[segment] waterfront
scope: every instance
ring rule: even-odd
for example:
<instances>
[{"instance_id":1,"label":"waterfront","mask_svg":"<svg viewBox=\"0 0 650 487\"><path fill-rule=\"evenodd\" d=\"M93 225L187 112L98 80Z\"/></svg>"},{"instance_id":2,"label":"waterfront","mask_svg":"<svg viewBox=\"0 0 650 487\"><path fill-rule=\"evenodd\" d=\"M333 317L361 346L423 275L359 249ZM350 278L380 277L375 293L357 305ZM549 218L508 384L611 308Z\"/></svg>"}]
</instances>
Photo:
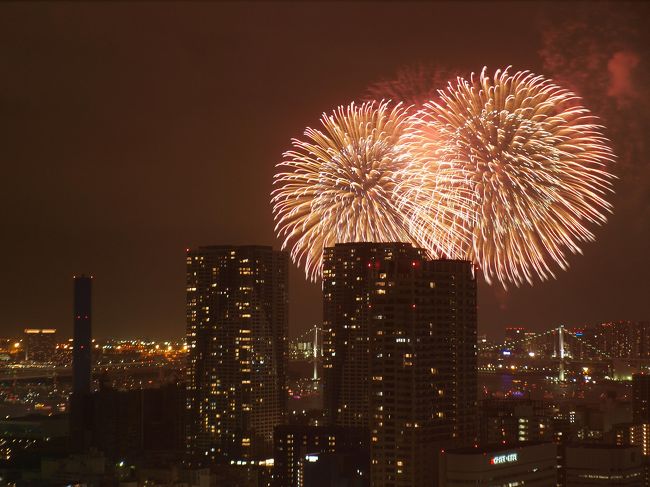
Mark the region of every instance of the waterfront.
<instances>
[{"instance_id":1,"label":"waterfront","mask_svg":"<svg viewBox=\"0 0 650 487\"><path fill-rule=\"evenodd\" d=\"M614 397L621 400L631 400L631 381L624 381L604 380L596 382L568 382L560 383L542 374L511 374L479 373L478 379L479 387L479 398L495 397L500 398L525 398L535 400L579 400L594 403L601 401L605 397Z\"/></svg>"}]
</instances>

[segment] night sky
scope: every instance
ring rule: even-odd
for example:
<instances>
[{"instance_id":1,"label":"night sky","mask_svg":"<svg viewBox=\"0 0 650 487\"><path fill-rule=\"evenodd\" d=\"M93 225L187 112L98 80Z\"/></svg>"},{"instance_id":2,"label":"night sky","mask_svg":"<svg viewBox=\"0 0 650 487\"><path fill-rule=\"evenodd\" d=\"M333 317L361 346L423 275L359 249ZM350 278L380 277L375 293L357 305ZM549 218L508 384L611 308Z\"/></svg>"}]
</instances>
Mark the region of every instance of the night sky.
<instances>
[{"instance_id":1,"label":"night sky","mask_svg":"<svg viewBox=\"0 0 650 487\"><path fill-rule=\"evenodd\" d=\"M596 229L597 241L583 246L584 256L571 256L569 272L558 272L559 279L507 291L481 283L479 291L479 331L498 336L505 325L524 325L536 330L617 319L650 319L650 162L646 140L650 132L647 25L650 18L648 4L483 3L170 3L31 3L0 4L0 252L0 335L16 333L25 327L57 327L64 336L71 332L73 274L94 274L94 330L97 337L182 338L185 328L185 248L209 244L280 244L274 237L269 195L275 164L307 125L315 126L322 112L361 98L369 84L392 77L404 66L420 64L469 72L510 65L560 79L585 97L585 103L604 119L618 154L615 211L607 225ZM300 269L291 266L291 334L296 333L321 320L320 285L307 284Z\"/></svg>"}]
</instances>

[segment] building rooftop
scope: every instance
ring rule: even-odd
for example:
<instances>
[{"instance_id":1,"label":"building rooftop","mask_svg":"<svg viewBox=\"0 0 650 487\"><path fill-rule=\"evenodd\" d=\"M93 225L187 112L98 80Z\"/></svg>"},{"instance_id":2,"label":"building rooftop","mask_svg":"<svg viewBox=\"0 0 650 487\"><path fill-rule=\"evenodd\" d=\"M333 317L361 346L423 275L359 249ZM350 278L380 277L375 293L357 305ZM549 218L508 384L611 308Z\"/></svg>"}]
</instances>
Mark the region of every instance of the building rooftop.
<instances>
[{"instance_id":1,"label":"building rooftop","mask_svg":"<svg viewBox=\"0 0 650 487\"><path fill-rule=\"evenodd\" d=\"M585 444L579 443L572 444L568 444L566 448L577 448L597 450L615 450L638 449L641 445L625 445L605 444L589 443Z\"/></svg>"},{"instance_id":2,"label":"building rooftop","mask_svg":"<svg viewBox=\"0 0 650 487\"><path fill-rule=\"evenodd\" d=\"M549 444L555 445L553 442L531 441L521 442L507 444L480 445L477 447L467 447L443 450L444 453L452 454L469 455L494 453L504 451L509 451L534 446Z\"/></svg>"}]
</instances>

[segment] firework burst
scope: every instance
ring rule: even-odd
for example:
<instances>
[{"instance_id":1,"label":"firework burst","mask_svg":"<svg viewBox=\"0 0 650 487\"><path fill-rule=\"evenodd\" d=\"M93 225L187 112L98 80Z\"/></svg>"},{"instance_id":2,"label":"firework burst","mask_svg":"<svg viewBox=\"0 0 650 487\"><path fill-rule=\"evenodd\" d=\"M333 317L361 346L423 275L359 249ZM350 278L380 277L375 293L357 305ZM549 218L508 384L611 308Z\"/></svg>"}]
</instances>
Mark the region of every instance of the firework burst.
<instances>
[{"instance_id":1,"label":"firework burst","mask_svg":"<svg viewBox=\"0 0 650 487\"><path fill-rule=\"evenodd\" d=\"M292 140L293 149L284 153L284 160L277 167L282 171L275 175L272 202L276 233L283 242L282 248L290 248L293 262L304 267L308 279L316 280L321 274L323 249L336 243L364 241L398 241L415 243L406 230L406 224L395 200L395 174L408 163L409 155L401 140L410 122L407 110L399 104L390 109L388 102L370 102L359 105L341 106L330 115L322 114L322 130L307 128L304 134L305 140Z\"/></svg>"},{"instance_id":2,"label":"firework burst","mask_svg":"<svg viewBox=\"0 0 650 487\"><path fill-rule=\"evenodd\" d=\"M397 191L400 196L400 207L410 220L410 230L421 244L436 254L472 259L481 267L488 283L495 279L503 284L532 282L535 275L543 280L554 275L553 267L567 268L567 253L581 253L579 243L595 239L589 226L604 223L611 206L605 198L612 189L612 176L606 168L615 159L595 117L581 103L577 96L545 79L527 72L518 72L512 76L499 69L492 80L484 69L479 78L461 79L441 94L440 102L428 102L418 114L408 137L411 153L415 155L408 169L401 175Z\"/></svg>"}]
</instances>

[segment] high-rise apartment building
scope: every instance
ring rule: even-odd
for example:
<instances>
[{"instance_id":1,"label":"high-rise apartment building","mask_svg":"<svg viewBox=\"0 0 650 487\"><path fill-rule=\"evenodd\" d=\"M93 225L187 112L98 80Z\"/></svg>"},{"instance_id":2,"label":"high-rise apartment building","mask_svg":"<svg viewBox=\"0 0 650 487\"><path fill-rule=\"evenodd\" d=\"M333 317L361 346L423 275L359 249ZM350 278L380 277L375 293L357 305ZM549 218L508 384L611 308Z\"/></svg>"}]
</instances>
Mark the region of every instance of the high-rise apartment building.
<instances>
[{"instance_id":1,"label":"high-rise apartment building","mask_svg":"<svg viewBox=\"0 0 650 487\"><path fill-rule=\"evenodd\" d=\"M261 458L272 454L273 428L283 421L286 393L284 364L287 351L286 337L288 313L288 254L263 246L207 246L187 251L187 344L189 349L187 368L187 443L189 458L196 463Z\"/></svg>"},{"instance_id":2,"label":"high-rise apartment building","mask_svg":"<svg viewBox=\"0 0 650 487\"><path fill-rule=\"evenodd\" d=\"M431 478L431 459L437 458L437 450L442 446L458 446L472 443L476 436L477 409L476 404L477 373L476 362L476 283L470 262L449 260L429 260L424 251L403 243L348 243L325 249L323 274L324 316L324 386L326 411L331 425L366 427L370 435L372 486L425 486Z\"/></svg>"},{"instance_id":3,"label":"high-rise apartment building","mask_svg":"<svg viewBox=\"0 0 650 487\"><path fill-rule=\"evenodd\" d=\"M632 377L632 396L633 422L637 424L650 424L650 375L642 374L634 374Z\"/></svg>"},{"instance_id":4,"label":"high-rise apartment building","mask_svg":"<svg viewBox=\"0 0 650 487\"><path fill-rule=\"evenodd\" d=\"M372 302L379 293L385 293L386 289L375 290L375 268L382 262L387 262L393 259L420 259L425 253L407 244L393 244L354 243L350 244L340 244L324 250L323 273L323 354L324 406L330 423L334 425L370 428L371 411L370 398L371 370L372 363L370 351L372 331L371 326Z\"/></svg>"},{"instance_id":5,"label":"high-rise apartment building","mask_svg":"<svg viewBox=\"0 0 650 487\"><path fill-rule=\"evenodd\" d=\"M650 322L630 321L621 320L619 321L601 323L600 325L585 327L583 334L583 338L600 353L612 358L650 358Z\"/></svg>"},{"instance_id":6,"label":"high-rise apartment building","mask_svg":"<svg viewBox=\"0 0 650 487\"><path fill-rule=\"evenodd\" d=\"M632 377L632 399L633 423L630 433L630 444L640 446L643 455L644 471L644 485L650 485L650 375L642 374L634 374Z\"/></svg>"}]
</instances>

